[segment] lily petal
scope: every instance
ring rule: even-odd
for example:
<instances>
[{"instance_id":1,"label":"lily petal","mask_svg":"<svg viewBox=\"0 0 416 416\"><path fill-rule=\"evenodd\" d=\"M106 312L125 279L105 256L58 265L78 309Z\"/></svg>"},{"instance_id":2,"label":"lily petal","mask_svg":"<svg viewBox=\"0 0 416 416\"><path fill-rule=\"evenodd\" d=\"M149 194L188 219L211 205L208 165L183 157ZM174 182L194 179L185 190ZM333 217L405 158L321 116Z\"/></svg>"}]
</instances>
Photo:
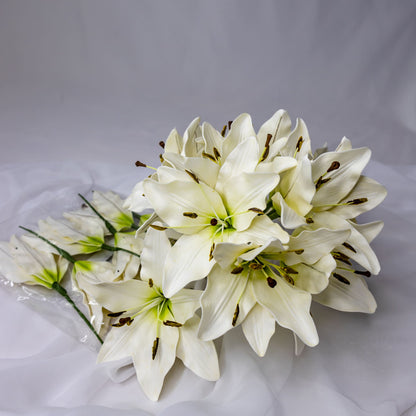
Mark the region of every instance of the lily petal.
<instances>
[{"instance_id":1,"label":"lily petal","mask_svg":"<svg viewBox=\"0 0 416 416\"><path fill-rule=\"evenodd\" d=\"M224 139L221 135L212 125L205 121L202 125L202 135L205 141L205 152L210 155L214 156L214 148L221 152Z\"/></svg>"},{"instance_id":2,"label":"lily petal","mask_svg":"<svg viewBox=\"0 0 416 416\"><path fill-rule=\"evenodd\" d=\"M265 355L270 339L275 331L275 320L272 314L265 308L258 304L256 304L249 313L242 324L242 329L244 334L252 349L256 352L258 356L262 357Z\"/></svg>"},{"instance_id":3,"label":"lily petal","mask_svg":"<svg viewBox=\"0 0 416 416\"><path fill-rule=\"evenodd\" d=\"M143 181L139 181L134 187L131 193L124 202L123 207L132 211L139 213L143 212L147 209L151 209L152 207L150 203L144 195Z\"/></svg>"},{"instance_id":4,"label":"lily petal","mask_svg":"<svg viewBox=\"0 0 416 416\"><path fill-rule=\"evenodd\" d=\"M217 338L222 335L236 325L237 321L233 322L237 306L244 295L246 290L249 278L249 271L246 270L239 274L231 274L232 268L222 269L219 265L215 265L208 278L207 287L203 294L201 299L202 315L199 331L200 338L204 340L209 340ZM240 310L238 316L239 321L244 319L244 311ZM247 291L247 296L253 296L251 291ZM256 303L253 297L251 307Z\"/></svg>"},{"instance_id":5,"label":"lily petal","mask_svg":"<svg viewBox=\"0 0 416 416\"><path fill-rule=\"evenodd\" d=\"M198 376L210 381L215 381L219 379L220 375L217 353L213 341L203 341L198 338L198 328L200 320L196 315L183 326L179 330L179 340L176 352L177 357L181 359L186 367L193 371Z\"/></svg>"},{"instance_id":6,"label":"lily petal","mask_svg":"<svg viewBox=\"0 0 416 416\"><path fill-rule=\"evenodd\" d=\"M301 226L306 224L306 220L304 216L300 215L287 204L280 192L276 192L272 197L273 205L277 212L279 212L281 217L281 222L284 227L288 229L293 229Z\"/></svg>"},{"instance_id":7,"label":"lily petal","mask_svg":"<svg viewBox=\"0 0 416 416\"><path fill-rule=\"evenodd\" d=\"M272 134L272 138L269 140L270 145L280 138L289 136L291 127L291 122L290 118L288 114L284 109L280 109L269 119L261 126L258 132L257 136L259 144L260 150L264 149L267 139L268 134Z\"/></svg>"},{"instance_id":8,"label":"lily petal","mask_svg":"<svg viewBox=\"0 0 416 416\"><path fill-rule=\"evenodd\" d=\"M374 313L377 307L375 299L369 290L365 281L362 277L344 270L339 273L348 280L351 284L346 284L331 276L329 279L329 286L322 292L320 294L314 295L313 300L326 306L345 312L351 312Z\"/></svg>"},{"instance_id":9,"label":"lily petal","mask_svg":"<svg viewBox=\"0 0 416 416\"><path fill-rule=\"evenodd\" d=\"M339 201L339 204L347 204L345 205L336 206L330 210L333 213L347 219L355 218L359 215L372 209L381 203L385 198L387 194L386 188L374 180L365 176L361 176L354 188L346 197ZM368 201L355 205L347 205L348 201L356 200L357 199L365 199Z\"/></svg>"},{"instance_id":10,"label":"lily petal","mask_svg":"<svg viewBox=\"0 0 416 416\"><path fill-rule=\"evenodd\" d=\"M258 303L270 311L281 326L291 330L299 336L306 345L313 346L317 345L319 341L315 325L309 312L311 301L311 295L292 286L291 286L282 279L276 276L276 286L273 288L269 287L265 279L257 279L253 280L253 286L256 299Z\"/></svg>"},{"instance_id":11,"label":"lily petal","mask_svg":"<svg viewBox=\"0 0 416 416\"><path fill-rule=\"evenodd\" d=\"M141 279L149 281L151 278L156 285L161 288L163 276L164 264L170 249L171 249L171 245L165 232L164 232L149 228L144 239L144 243L143 250L141 254L141 263L142 267L141 272Z\"/></svg>"},{"instance_id":12,"label":"lily petal","mask_svg":"<svg viewBox=\"0 0 416 416\"><path fill-rule=\"evenodd\" d=\"M316 184L322 176L327 181L318 188L312 202L315 207L330 207L331 204L336 204L348 195L354 187L360 177L362 171L367 164L371 155L371 151L367 148L359 148L341 152L328 152L319 156L316 160L312 161L312 174L313 180ZM338 168L327 172L334 163L339 163Z\"/></svg>"},{"instance_id":13,"label":"lily petal","mask_svg":"<svg viewBox=\"0 0 416 416\"><path fill-rule=\"evenodd\" d=\"M165 296L170 297L192 281L204 278L210 271L214 263L210 258L210 253L213 244L212 233L210 229L205 229L196 234L188 235L184 235L180 237L172 248L167 256L164 270L163 289Z\"/></svg>"}]
</instances>

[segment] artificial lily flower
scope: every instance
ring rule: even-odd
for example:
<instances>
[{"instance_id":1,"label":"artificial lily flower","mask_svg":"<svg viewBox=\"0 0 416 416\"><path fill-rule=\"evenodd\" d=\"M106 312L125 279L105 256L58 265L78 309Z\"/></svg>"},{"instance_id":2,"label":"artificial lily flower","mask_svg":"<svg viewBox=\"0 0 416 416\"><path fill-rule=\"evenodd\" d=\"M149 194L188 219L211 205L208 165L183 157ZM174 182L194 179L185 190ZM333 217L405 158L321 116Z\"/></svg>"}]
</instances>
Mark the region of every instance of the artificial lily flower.
<instances>
[{"instance_id":1,"label":"artificial lily flower","mask_svg":"<svg viewBox=\"0 0 416 416\"><path fill-rule=\"evenodd\" d=\"M112 361L132 356L138 380L147 396L153 400L157 400L160 394L165 376L174 363L176 356L180 358L186 366L198 375L208 380L218 380L219 374L217 354L213 343L200 340L197 336L199 317L193 314L199 307L200 290L183 289L169 298L164 295L162 288L163 264L171 248L169 240L164 232L149 229L146 235L142 256L141 280L131 280L124 282L109 284L94 285L94 297L99 303L112 312L110 316L118 318L118 322L113 325L98 355L98 362Z\"/></svg>"},{"instance_id":2,"label":"artificial lily flower","mask_svg":"<svg viewBox=\"0 0 416 416\"><path fill-rule=\"evenodd\" d=\"M105 244L104 237L104 230L102 224L86 216L81 226L67 220L62 220L58 221L49 217L45 220L39 221L39 226L40 234L72 255L92 253L102 249L103 244Z\"/></svg>"},{"instance_id":3,"label":"artificial lily flower","mask_svg":"<svg viewBox=\"0 0 416 416\"><path fill-rule=\"evenodd\" d=\"M282 326L291 329L306 345L313 346L319 342L314 323L309 313L312 293L320 293L328 284L328 278L335 266L335 261L328 253L347 238L349 232L321 229L311 232L305 231L296 236L292 237L285 248L279 241L272 241L256 247L246 244L219 243L215 248L214 257L217 262L208 277L207 287L201 299L202 317L199 335L203 339L212 339L217 338L236 325L243 322L243 330L250 344L259 356L264 356L270 338L274 332L274 320Z\"/></svg>"},{"instance_id":4,"label":"artificial lily flower","mask_svg":"<svg viewBox=\"0 0 416 416\"><path fill-rule=\"evenodd\" d=\"M117 231L129 229L134 225L134 221L132 212L124 208L123 207L124 201L115 193L110 191L106 192L93 191L92 205L104 218L110 222L115 229Z\"/></svg>"},{"instance_id":5,"label":"artificial lily flower","mask_svg":"<svg viewBox=\"0 0 416 416\"><path fill-rule=\"evenodd\" d=\"M68 267L68 262L61 257L58 257L47 251L40 250L36 245L35 239L26 235L20 239L13 235L9 243L5 242L0 242L0 272L9 280L16 283L34 284L38 284L50 289L61 281Z\"/></svg>"}]
</instances>

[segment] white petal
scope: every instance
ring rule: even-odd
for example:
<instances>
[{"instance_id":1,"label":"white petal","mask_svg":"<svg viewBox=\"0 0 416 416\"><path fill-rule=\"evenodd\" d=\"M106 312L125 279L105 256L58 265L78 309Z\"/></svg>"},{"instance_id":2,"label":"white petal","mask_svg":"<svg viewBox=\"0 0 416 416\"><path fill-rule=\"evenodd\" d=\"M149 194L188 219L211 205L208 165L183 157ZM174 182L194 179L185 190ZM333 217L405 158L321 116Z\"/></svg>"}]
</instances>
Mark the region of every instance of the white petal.
<instances>
[{"instance_id":1,"label":"white petal","mask_svg":"<svg viewBox=\"0 0 416 416\"><path fill-rule=\"evenodd\" d=\"M292 209L300 216L305 216L312 208L311 202L315 192L315 185L312 179L311 166L310 162L306 157L298 162L297 166L294 168L281 174L281 177L278 189L282 195L287 205Z\"/></svg>"},{"instance_id":2,"label":"white petal","mask_svg":"<svg viewBox=\"0 0 416 416\"><path fill-rule=\"evenodd\" d=\"M223 197L224 202L227 207L229 212L232 216L232 226L239 231L243 231L249 227L252 221L258 214L248 209L257 208L261 210L265 209L266 205L266 198L270 191L274 189L280 178L274 174L252 173L243 173L236 177L230 179L225 183Z\"/></svg>"},{"instance_id":3,"label":"white petal","mask_svg":"<svg viewBox=\"0 0 416 416\"><path fill-rule=\"evenodd\" d=\"M280 174L280 173L288 170L297 166L298 162L295 158L282 156L274 158L272 162L263 162L258 164L256 168L256 172L263 173L271 173Z\"/></svg>"},{"instance_id":4,"label":"white petal","mask_svg":"<svg viewBox=\"0 0 416 416\"><path fill-rule=\"evenodd\" d=\"M367 148L360 148L342 152L328 152L323 154L312 162L312 171L313 181L316 183L321 176L329 180L318 188L312 202L315 207L324 207L331 204L336 204L350 193L356 184L360 176L362 171L367 164L371 155L371 151ZM339 168L326 173L334 161L339 163Z\"/></svg>"},{"instance_id":5,"label":"white petal","mask_svg":"<svg viewBox=\"0 0 416 416\"><path fill-rule=\"evenodd\" d=\"M251 223L250 227L245 230L241 232L236 232L231 235L230 241L237 244L242 243L246 243L250 242L254 244L263 244L271 239L276 239L285 244L289 241L289 234L278 224L273 222L267 215L261 215L254 218Z\"/></svg>"},{"instance_id":6,"label":"white petal","mask_svg":"<svg viewBox=\"0 0 416 416\"><path fill-rule=\"evenodd\" d=\"M169 167L173 168L182 172L184 171L184 168L186 157L184 156L183 155L165 151L165 152L162 157L163 157L164 163L164 167Z\"/></svg>"},{"instance_id":7,"label":"white petal","mask_svg":"<svg viewBox=\"0 0 416 416\"><path fill-rule=\"evenodd\" d=\"M202 181L212 188L215 188L216 183L219 170L220 169L218 164L207 158L187 158L185 162L185 169L186 169L192 172ZM188 178L192 179L188 174Z\"/></svg>"},{"instance_id":8,"label":"white petal","mask_svg":"<svg viewBox=\"0 0 416 416\"><path fill-rule=\"evenodd\" d=\"M219 379L220 375L217 353L213 341L203 341L198 338L199 317L195 316L179 329L179 340L176 352L177 357L181 359L186 367L187 367L200 377L210 381L215 381Z\"/></svg>"},{"instance_id":9,"label":"white petal","mask_svg":"<svg viewBox=\"0 0 416 416\"><path fill-rule=\"evenodd\" d=\"M204 122L202 125L202 134L205 141L205 152L210 155L214 157L214 147L220 152L222 148L222 144L224 139L221 135L210 123Z\"/></svg>"},{"instance_id":10,"label":"white petal","mask_svg":"<svg viewBox=\"0 0 416 416\"><path fill-rule=\"evenodd\" d=\"M230 153L221 167L218 174L218 183L216 189L220 192L224 191L225 183L231 178L236 177L245 172L254 172L255 169L259 161L259 148L258 143L255 137L248 137L236 146Z\"/></svg>"},{"instance_id":11,"label":"white petal","mask_svg":"<svg viewBox=\"0 0 416 416\"><path fill-rule=\"evenodd\" d=\"M183 139L179 134L176 129L173 129L166 140L164 148L165 152L170 152L178 154L180 154L182 150L183 146Z\"/></svg>"},{"instance_id":12,"label":"white petal","mask_svg":"<svg viewBox=\"0 0 416 416\"><path fill-rule=\"evenodd\" d=\"M350 150L352 149L352 145L350 140L346 137L344 136L341 141L337 148L336 147L336 152L341 152L345 151Z\"/></svg>"},{"instance_id":13,"label":"white petal","mask_svg":"<svg viewBox=\"0 0 416 416\"><path fill-rule=\"evenodd\" d=\"M135 277L138 273L140 265L140 258L124 251L118 251L113 254L112 261L115 271L116 278L123 274L123 280L129 280ZM132 233L117 233L115 236L115 246L129 250L140 255L143 247L143 236L138 236L136 237L134 232Z\"/></svg>"},{"instance_id":14,"label":"white petal","mask_svg":"<svg viewBox=\"0 0 416 416\"><path fill-rule=\"evenodd\" d=\"M366 283L363 278L352 273L343 270L338 272L349 281L349 285L342 282L332 276L330 277L328 287L322 292L320 294L314 295L313 300L326 306L345 312L353 312L374 313L377 307L375 299L369 290Z\"/></svg>"},{"instance_id":15,"label":"white petal","mask_svg":"<svg viewBox=\"0 0 416 416\"><path fill-rule=\"evenodd\" d=\"M311 231L305 230L295 237L292 236L289 242L289 250L292 252L285 252L281 254L286 264L291 265L302 262L310 264L317 262L320 258L329 253L337 246L345 242L350 235L350 230L334 230L323 228ZM303 250L302 252L296 253L297 250Z\"/></svg>"},{"instance_id":16,"label":"white petal","mask_svg":"<svg viewBox=\"0 0 416 416\"><path fill-rule=\"evenodd\" d=\"M170 251L167 257L164 270L163 291L168 298L192 281L204 278L210 271L214 263L210 258L210 252L213 244L212 233L210 229L205 229L196 234L190 235L184 235L179 238Z\"/></svg>"},{"instance_id":17,"label":"white petal","mask_svg":"<svg viewBox=\"0 0 416 416\"><path fill-rule=\"evenodd\" d=\"M304 343L310 346L316 346L319 340L314 323L309 312L311 301L311 295L292 286L291 286L282 279L276 276L276 286L273 288L269 287L265 279L261 279L253 280L253 287L257 302L270 311L280 325L293 331L301 338Z\"/></svg>"},{"instance_id":18,"label":"white petal","mask_svg":"<svg viewBox=\"0 0 416 416\"><path fill-rule=\"evenodd\" d=\"M182 289L177 293L170 297L172 304L173 317L176 322L183 324L189 320L194 314L194 313L200 306L200 299L203 291L192 289Z\"/></svg>"},{"instance_id":19,"label":"white petal","mask_svg":"<svg viewBox=\"0 0 416 416\"><path fill-rule=\"evenodd\" d=\"M174 181L166 184L161 184L152 180L144 180L144 187L146 195L158 215L171 227L177 227L179 231L185 234L193 234L204 228L210 221L214 217L218 216L224 218L227 214L221 198L217 192L203 183ZM197 214L197 218L191 218L183 213L193 213Z\"/></svg>"},{"instance_id":20,"label":"white petal","mask_svg":"<svg viewBox=\"0 0 416 416\"><path fill-rule=\"evenodd\" d=\"M249 271L244 271L238 275L231 274L232 267L223 270L219 265L215 265L208 278L207 286L201 299L202 315L199 333L200 338L204 340L209 340L217 338L233 328L233 318L238 304L240 309L238 319L240 322L244 317L244 311L241 310L240 305L242 297L246 296L253 297L251 290L246 292L247 285L249 278ZM252 307L256 300L252 298Z\"/></svg>"},{"instance_id":21,"label":"white petal","mask_svg":"<svg viewBox=\"0 0 416 416\"><path fill-rule=\"evenodd\" d=\"M229 267L235 262L238 257L244 253L252 248L253 244L244 243L240 244L236 244L228 242L222 243L217 243L213 252L213 256L216 262L223 268Z\"/></svg>"},{"instance_id":22,"label":"white petal","mask_svg":"<svg viewBox=\"0 0 416 416\"><path fill-rule=\"evenodd\" d=\"M82 284L82 287L100 304L107 309L113 312L120 312L132 309L137 309L141 306L147 303L149 299L154 295L154 290L150 288L147 282L136 280L131 280L123 282L92 284Z\"/></svg>"},{"instance_id":23,"label":"white petal","mask_svg":"<svg viewBox=\"0 0 416 416\"><path fill-rule=\"evenodd\" d=\"M147 280L152 279L156 286L161 287L162 285L164 267L167 256L171 247L169 240L165 232L149 228L144 239L144 246L141 255L141 263L142 267L141 272L141 276L143 280Z\"/></svg>"},{"instance_id":24,"label":"white petal","mask_svg":"<svg viewBox=\"0 0 416 416\"><path fill-rule=\"evenodd\" d=\"M144 195L143 182L141 181L136 184L133 189L131 193L125 201L123 205L125 209L126 208L132 211L139 213L143 212L144 210L152 208L150 202L146 199Z\"/></svg>"},{"instance_id":25,"label":"white petal","mask_svg":"<svg viewBox=\"0 0 416 416\"><path fill-rule=\"evenodd\" d=\"M169 183L175 181L180 181L191 182L194 180L183 170L178 170L178 169L167 166L160 166L157 170L157 178L159 183Z\"/></svg>"},{"instance_id":26,"label":"white petal","mask_svg":"<svg viewBox=\"0 0 416 416\"><path fill-rule=\"evenodd\" d=\"M377 236L380 233L384 226L384 222L382 221L378 221L374 222L365 224L360 224L350 223L351 225L365 237L368 243L371 243Z\"/></svg>"},{"instance_id":27,"label":"white petal","mask_svg":"<svg viewBox=\"0 0 416 416\"><path fill-rule=\"evenodd\" d=\"M357 199L365 198L369 201L355 205L346 205L336 206L330 210L331 212L347 219L355 218L359 215L372 209L381 203L385 198L387 194L385 187L372 179L364 176L361 176L354 188L346 197L339 201L339 205Z\"/></svg>"},{"instance_id":28,"label":"white petal","mask_svg":"<svg viewBox=\"0 0 416 416\"><path fill-rule=\"evenodd\" d=\"M201 119L198 117L191 122L185 131L183 137L184 143L184 147L182 153L184 156L191 157L197 156L200 147L196 139L202 134L199 124Z\"/></svg>"},{"instance_id":29,"label":"white petal","mask_svg":"<svg viewBox=\"0 0 416 416\"><path fill-rule=\"evenodd\" d=\"M336 266L336 263L332 255L329 254L324 256L314 264L309 264L301 263L291 266L295 270L299 273L291 276L294 278L296 287L312 294L318 293L324 290L328 285L328 281L329 277Z\"/></svg>"},{"instance_id":30,"label":"white petal","mask_svg":"<svg viewBox=\"0 0 416 416\"><path fill-rule=\"evenodd\" d=\"M32 279L29 275L19 268L14 261L11 252L11 245L7 242L0 242L0 272L4 277L13 282L18 283L22 283Z\"/></svg>"},{"instance_id":31,"label":"white petal","mask_svg":"<svg viewBox=\"0 0 416 416\"><path fill-rule=\"evenodd\" d=\"M291 208L285 201L283 197L280 192L276 192L272 197L273 204L275 209L280 215L280 219L283 226L288 229L293 229L301 226L306 224L306 220L304 216L300 215Z\"/></svg>"},{"instance_id":32,"label":"white petal","mask_svg":"<svg viewBox=\"0 0 416 416\"><path fill-rule=\"evenodd\" d=\"M268 134L273 135L270 141L270 145L280 138L289 136L291 127L291 121L288 114L284 109L280 109L268 120L261 126L257 135L258 140L261 151L264 149Z\"/></svg>"},{"instance_id":33,"label":"white petal","mask_svg":"<svg viewBox=\"0 0 416 416\"><path fill-rule=\"evenodd\" d=\"M271 338L275 331L275 320L272 314L265 308L258 304L256 304L252 309L243 322L242 327L244 334L252 349L256 352L258 356L263 357L266 353L270 338Z\"/></svg>"},{"instance_id":34,"label":"white petal","mask_svg":"<svg viewBox=\"0 0 416 416\"><path fill-rule=\"evenodd\" d=\"M290 135L285 146L282 148L281 153L284 156L289 156L294 157L298 160L304 159L307 155L311 153L311 148L309 134L306 125L302 119L298 118L296 121L296 125L294 129ZM300 146L300 150L296 149Z\"/></svg>"},{"instance_id":35,"label":"white petal","mask_svg":"<svg viewBox=\"0 0 416 416\"><path fill-rule=\"evenodd\" d=\"M243 113L236 118L232 123L230 131L224 140L222 148L221 158L223 162L233 150L245 139L249 137L255 137L256 135L253 127L251 118L249 114Z\"/></svg>"}]
</instances>

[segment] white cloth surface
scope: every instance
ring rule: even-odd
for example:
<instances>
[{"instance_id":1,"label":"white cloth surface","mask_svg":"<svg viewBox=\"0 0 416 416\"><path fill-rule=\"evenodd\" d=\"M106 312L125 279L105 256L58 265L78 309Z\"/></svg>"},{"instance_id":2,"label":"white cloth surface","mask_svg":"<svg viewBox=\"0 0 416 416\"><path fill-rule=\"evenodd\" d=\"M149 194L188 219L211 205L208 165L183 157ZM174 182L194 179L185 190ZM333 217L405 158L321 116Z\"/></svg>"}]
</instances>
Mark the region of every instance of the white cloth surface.
<instances>
[{"instance_id":1,"label":"white cloth surface","mask_svg":"<svg viewBox=\"0 0 416 416\"><path fill-rule=\"evenodd\" d=\"M5 287L0 287L0 415L54 416L195 415L348 415L416 416L416 289L415 268L412 261L416 251L416 53L415 1L253 1L129 1L1 0L0 5L0 239L7 240L19 225L35 226L37 220L50 215L55 217L79 205L77 193L87 194L91 189L111 189L127 196L134 184L148 173L132 166L137 159L158 164L157 142L176 126L181 132L196 114L218 127L242 112L253 113L256 128L281 106L293 117L301 116L307 123L315 149L327 142L332 149L346 134L356 147L367 145L373 150L373 159L364 173L387 186L389 195L380 207L360 217L360 223L382 219L386 226L373 245L382 266L381 275L369 278L369 286L379 305L375 315L346 314L315 305L312 311L320 337L319 345L294 358L292 335L279 327L264 358L255 356L238 328L227 334L219 345L221 378L216 384L199 379L178 362L167 378L159 403L149 402L127 368L117 373L114 366L95 365L95 351L59 329L53 316L45 317L27 306L28 302Z\"/></svg>"}]
</instances>

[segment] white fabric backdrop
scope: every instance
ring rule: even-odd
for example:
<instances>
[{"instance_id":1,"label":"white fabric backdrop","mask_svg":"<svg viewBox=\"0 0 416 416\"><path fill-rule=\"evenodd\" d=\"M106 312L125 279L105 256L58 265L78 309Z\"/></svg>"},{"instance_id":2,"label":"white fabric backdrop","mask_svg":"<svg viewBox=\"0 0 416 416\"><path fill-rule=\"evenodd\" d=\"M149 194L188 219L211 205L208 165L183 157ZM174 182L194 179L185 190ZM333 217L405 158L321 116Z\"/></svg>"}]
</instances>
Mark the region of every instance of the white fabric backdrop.
<instances>
[{"instance_id":1,"label":"white fabric backdrop","mask_svg":"<svg viewBox=\"0 0 416 416\"><path fill-rule=\"evenodd\" d=\"M110 369L95 365L95 353L15 298L6 288L0 288L0 415L52 415L230 415L295 415L299 414L380 415L416 415L416 323L416 283L412 261L415 252L416 212L416 81L416 3L412 1L389 2L337 1L141 1L1 0L0 7L0 239L7 240L19 224L34 225L38 219L74 208L77 194L95 188L113 189L127 195L134 183L146 175L132 166L137 158L158 164L158 143L175 125L181 131L196 114L220 127L244 110L252 114L257 127L279 107L286 108L293 117L300 116L307 122L315 148L327 141L331 148L346 134L356 147L367 145L373 149L373 159L365 173L386 185L390 194L382 206L364 216L362 221L385 220L385 229L373 244L382 266L381 274L368 282L380 306L374 316L341 313L320 307L313 307L321 344L294 358L292 337L282 328L273 338L266 357L260 359L247 347L239 328L228 334L219 347L222 377L216 384L200 380L180 364L169 375L159 403L151 403L142 393L134 376L120 383L129 373L112 374Z\"/></svg>"}]
</instances>

